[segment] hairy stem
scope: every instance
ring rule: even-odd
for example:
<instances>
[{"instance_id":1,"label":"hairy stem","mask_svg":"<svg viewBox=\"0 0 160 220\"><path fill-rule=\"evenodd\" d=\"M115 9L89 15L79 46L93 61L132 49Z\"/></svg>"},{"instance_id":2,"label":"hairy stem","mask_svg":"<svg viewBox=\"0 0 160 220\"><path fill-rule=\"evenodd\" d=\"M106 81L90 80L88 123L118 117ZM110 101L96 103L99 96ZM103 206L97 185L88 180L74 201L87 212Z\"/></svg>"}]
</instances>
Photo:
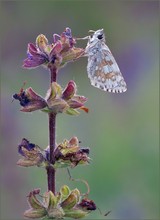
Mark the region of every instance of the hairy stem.
<instances>
[{"instance_id":1,"label":"hairy stem","mask_svg":"<svg viewBox=\"0 0 160 220\"><path fill-rule=\"evenodd\" d=\"M51 164L54 164L54 152L56 145L56 114L52 113L49 113L49 141L50 157L49 159ZM49 190L52 191L55 195L56 189L55 176L55 172L56 172L54 168L50 166L48 167L47 168L48 184L48 192ZM56 82L57 70L55 67L50 67L51 83L54 82Z\"/></svg>"}]
</instances>

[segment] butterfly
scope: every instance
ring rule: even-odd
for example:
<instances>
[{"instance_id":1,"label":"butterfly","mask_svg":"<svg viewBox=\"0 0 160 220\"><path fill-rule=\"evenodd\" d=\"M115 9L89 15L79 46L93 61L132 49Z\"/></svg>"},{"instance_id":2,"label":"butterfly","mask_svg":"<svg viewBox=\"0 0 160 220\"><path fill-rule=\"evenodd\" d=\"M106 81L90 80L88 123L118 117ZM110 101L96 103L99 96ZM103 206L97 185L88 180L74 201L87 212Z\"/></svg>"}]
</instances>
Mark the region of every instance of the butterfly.
<instances>
[{"instance_id":1,"label":"butterfly","mask_svg":"<svg viewBox=\"0 0 160 220\"><path fill-rule=\"evenodd\" d=\"M121 93L126 91L127 89L126 83L114 58L110 50L106 44L105 43L105 37L103 29L102 29L95 31L91 31L94 33L90 36L88 36L88 41L87 45L85 49L85 53L88 58L87 70L89 79L90 79L92 85L102 90L114 93Z\"/></svg>"}]
</instances>

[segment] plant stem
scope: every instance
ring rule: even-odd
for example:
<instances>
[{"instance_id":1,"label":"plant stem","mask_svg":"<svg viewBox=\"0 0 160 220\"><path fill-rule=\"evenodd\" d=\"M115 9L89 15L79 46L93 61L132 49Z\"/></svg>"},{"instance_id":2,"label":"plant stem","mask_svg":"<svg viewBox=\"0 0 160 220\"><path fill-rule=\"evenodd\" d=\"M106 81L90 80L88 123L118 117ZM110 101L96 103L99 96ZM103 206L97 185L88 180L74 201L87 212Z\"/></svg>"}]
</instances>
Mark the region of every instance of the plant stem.
<instances>
[{"instance_id":1,"label":"plant stem","mask_svg":"<svg viewBox=\"0 0 160 220\"><path fill-rule=\"evenodd\" d=\"M55 160L54 156L54 152L56 145L56 114L52 113L49 113L49 141L50 157L49 159L51 164L54 164L54 160ZM56 190L55 177L56 170L53 167L49 166L47 167L48 185L48 191L52 191L55 195ZM55 67L51 67L49 68L50 70L51 78L50 82L56 82L57 70Z\"/></svg>"}]
</instances>

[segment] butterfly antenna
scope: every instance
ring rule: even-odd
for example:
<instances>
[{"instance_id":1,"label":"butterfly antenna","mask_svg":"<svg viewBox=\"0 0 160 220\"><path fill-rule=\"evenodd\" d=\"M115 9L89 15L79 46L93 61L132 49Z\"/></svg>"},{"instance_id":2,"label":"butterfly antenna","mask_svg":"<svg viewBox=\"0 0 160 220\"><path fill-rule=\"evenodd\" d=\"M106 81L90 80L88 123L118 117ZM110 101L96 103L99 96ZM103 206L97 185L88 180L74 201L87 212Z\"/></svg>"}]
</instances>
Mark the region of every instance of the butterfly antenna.
<instances>
[{"instance_id":1,"label":"butterfly antenna","mask_svg":"<svg viewBox=\"0 0 160 220\"><path fill-rule=\"evenodd\" d=\"M89 36L85 36L87 37L79 38L74 38L77 40L87 40L91 37ZM88 33L95 33L95 31L93 30L89 30Z\"/></svg>"},{"instance_id":2,"label":"butterfly antenna","mask_svg":"<svg viewBox=\"0 0 160 220\"><path fill-rule=\"evenodd\" d=\"M79 38L75 38L75 40L88 40L89 38L89 36L85 36L87 37Z\"/></svg>"},{"instance_id":3,"label":"butterfly antenna","mask_svg":"<svg viewBox=\"0 0 160 220\"><path fill-rule=\"evenodd\" d=\"M93 30L89 30L88 33L94 33L97 32Z\"/></svg>"},{"instance_id":4,"label":"butterfly antenna","mask_svg":"<svg viewBox=\"0 0 160 220\"><path fill-rule=\"evenodd\" d=\"M86 185L87 189L87 192L81 195L88 197L86 196L88 196L90 192L90 188L88 182L86 180L80 179L76 179L72 178L71 174L68 168L67 167L68 176L69 174L69 179L72 181L78 181L82 182Z\"/></svg>"}]
</instances>

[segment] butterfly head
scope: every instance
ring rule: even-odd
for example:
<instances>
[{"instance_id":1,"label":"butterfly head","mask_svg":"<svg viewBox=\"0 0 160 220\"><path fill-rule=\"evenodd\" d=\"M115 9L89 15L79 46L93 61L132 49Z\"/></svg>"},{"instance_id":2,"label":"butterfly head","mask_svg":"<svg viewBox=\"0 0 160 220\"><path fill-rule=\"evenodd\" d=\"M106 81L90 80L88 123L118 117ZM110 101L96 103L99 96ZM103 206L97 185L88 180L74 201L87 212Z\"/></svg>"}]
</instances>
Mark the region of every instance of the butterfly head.
<instances>
[{"instance_id":1,"label":"butterfly head","mask_svg":"<svg viewBox=\"0 0 160 220\"><path fill-rule=\"evenodd\" d=\"M96 31L92 31L92 30L88 32L93 32L93 34L89 36L89 43L94 43L92 42L96 43L101 41L102 42L103 41L104 43L105 39L104 30L102 29L100 29Z\"/></svg>"}]
</instances>

